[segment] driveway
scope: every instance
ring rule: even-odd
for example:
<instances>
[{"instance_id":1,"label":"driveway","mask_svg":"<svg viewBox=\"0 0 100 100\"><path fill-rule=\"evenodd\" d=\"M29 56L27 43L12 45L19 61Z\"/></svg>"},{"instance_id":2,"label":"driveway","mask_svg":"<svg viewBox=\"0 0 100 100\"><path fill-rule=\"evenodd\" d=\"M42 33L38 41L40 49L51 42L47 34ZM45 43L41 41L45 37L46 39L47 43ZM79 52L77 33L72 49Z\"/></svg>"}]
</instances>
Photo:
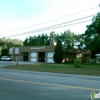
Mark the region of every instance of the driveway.
<instances>
[{"instance_id":1,"label":"driveway","mask_svg":"<svg viewBox=\"0 0 100 100\"><path fill-rule=\"evenodd\" d=\"M15 61L0 61L0 67L3 67L13 65L17 65L17 62ZM18 61L18 64L31 64L33 62L23 61Z\"/></svg>"}]
</instances>

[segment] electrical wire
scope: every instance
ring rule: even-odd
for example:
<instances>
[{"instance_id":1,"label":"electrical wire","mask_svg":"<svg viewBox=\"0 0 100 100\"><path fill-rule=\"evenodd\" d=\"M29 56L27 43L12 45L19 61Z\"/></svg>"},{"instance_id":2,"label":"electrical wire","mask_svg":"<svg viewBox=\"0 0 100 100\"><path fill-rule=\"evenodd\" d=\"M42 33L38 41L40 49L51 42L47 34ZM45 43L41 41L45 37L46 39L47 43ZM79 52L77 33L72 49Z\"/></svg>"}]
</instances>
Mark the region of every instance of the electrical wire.
<instances>
[{"instance_id":1,"label":"electrical wire","mask_svg":"<svg viewBox=\"0 0 100 100\"><path fill-rule=\"evenodd\" d=\"M33 11L34 10L34 12L36 12L37 13L37 11L44 10L44 8L43 9L39 7L38 8L33 8L33 10L30 10L31 12L30 12L32 14ZM21 15L21 17L23 17L22 15L23 15L23 13L19 13L19 14L15 15L15 18L11 16L11 17L10 17L11 19L15 19L17 17L18 18L19 15ZM28 12L26 11L26 12L24 12L24 15L29 14L29 11ZM47 7L45 9L49 7L52 7L52 5L51 6L47 6L46 4L45 6L42 7L45 7L46 5ZM8 19L8 17L7 18L3 18L3 20ZM61 2L60 3L58 2L56 4L61 4ZM43 13L39 13L39 15ZM64 0L66 2L66 0ZM1 18L0 20L2 20ZM39 9L39 10L36 10ZM49 12L51 12L49 11ZM25 13L27 13L25 14ZM67 0L68 1L68 0ZM25 17L25 16L24 17Z\"/></svg>"},{"instance_id":2,"label":"electrical wire","mask_svg":"<svg viewBox=\"0 0 100 100\"><path fill-rule=\"evenodd\" d=\"M80 24L81 23L87 22L92 20L86 20L86 21L76 22L76 23L68 24L68 25L62 25L63 26L53 27L51 28L50 29L48 28L48 29L44 29L44 30L34 30L34 31L24 32L25 33L15 34L15 35L5 36L5 37L15 37L15 36L23 36L23 35L27 35L28 34L29 35L29 34L37 33L37 32L43 32L43 31L51 30L51 29L57 29L57 28L65 27L65 26L71 26L72 25ZM4 36L3 36L4 37Z\"/></svg>"},{"instance_id":3,"label":"electrical wire","mask_svg":"<svg viewBox=\"0 0 100 100\"><path fill-rule=\"evenodd\" d=\"M32 25L25 27L13 30L5 32L2 33L5 33L11 32L24 29L31 27L40 25L51 22L62 19L63 18L65 17L61 17L59 18L48 21L40 23L33 25ZM66 16L67 18L81 13L86 12L90 10L92 10L98 7L94 7L92 8L78 12L77 12L73 14L68 15ZM92 14L92 16L93 16L93 15Z\"/></svg>"},{"instance_id":4,"label":"electrical wire","mask_svg":"<svg viewBox=\"0 0 100 100\"><path fill-rule=\"evenodd\" d=\"M68 26L69 25L70 26L70 25L75 25L75 23L72 24L68 24L66 25L66 23L61 23L56 25L50 26L44 28L41 28L41 29L36 29L36 30L33 30L33 32L38 32L38 30L39 30L39 32L44 31L44 30L50 30L50 29L53 29L53 28L56 29L56 28L64 27L64 26ZM13 30L7 32L17 31L17 30L20 30L25 28L32 27L32 26L38 26L38 25L42 25L42 24L48 23L57 20L64 18L64 17L61 17L56 19L50 20L50 21L46 21L46 22L39 23L34 25L28 26L28 27L24 27L19 29ZM97 7L94 7L87 10L85 10L80 12L75 13L70 15L67 15L67 17L73 16L77 14L79 14L97 8ZM67 23L71 23L78 20L81 20L81 19L72 20L72 21L67 22ZM87 18L93 16L92 14L91 16L87 16ZM21 34L21 35L24 35L24 33L22 34L21 32L19 35ZM13 37L13 35L9 36L9 37ZM76 22L76 24L78 23L79 24L79 22ZM16 37L18 34L15 34ZM86 17L83 18L82 19L85 19ZM86 21L83 21L83 22L86 22ZM6 32L3 32L3 33L6 33ZM28 31L31 32L31 31ZM27 32L24 32L27 33ZM32 34L32 33L29 33ZM87 20L88 21L88 20ZM90 21L90 20L89 20Z\"/></svg>"},{"instance_id":5,"label":"electrical wire","mask_svg":"<svg viewBox=\"0 0 100 100\"><path fill-rule=\"evenodd\" d=\"M33 11L34 9L37 10L37 9L40 9L41 10L41 7L49 7L50 5L52 6L52 3L54 5L55 3L61 3L62 1L61 2L58 2L58 1L60 1L60 0L57 0L57 2L56 1L55 2L54 1L53 2L49 2L49 3L44 4L37 7L35 7L31 9L23 12L20 12L20 13L14 14L15 15L9 16L9 17L2 18L0 20L3 20L4 19L4 20L9 18L12 18L15 17L15 16L18 17L19 15L25 14L25 13L28 14L30 11ZM63 1L66 1L66 0ZM54 3L54 4L53 3Z\"/></svg>"},{"instance_id":6,"label":"electrical wire","mask_svg":"<svg viewBox=\"0 0 100 100\"><path fill-rule=\"evenodd\" d=\"M47 27L34 30L27 32L17 34L8 36L5 37L12 37L21 35L25 35L30 33L31 35L31 33L43 31L53 29L62 27L70 25L74 25L76 23L73 23L71 22L73 22L84 19L88 18L92 16L94 15L92 15L90 16L86 16L88 17L81 18L71 21L63 23L58 24L51 26ZM81 21L84 22L89 21L91 20L87 20L85 21ZM78 23L82 23L80 22L75 22ZM70 23L71 23L73 24L67 24Z\"/></svg>"},{"instance_id":7,"label":"electrical wire","mask_svg":"<svg viewBox=\"0 0 100 100\"><path fill-rule=\"evenodd\" d=\"M39 12L39 14L36 15L40 15L44 13L49 12L49 13L55 10L61 9L61 7L47 11L49 10L42 12L41 13ZM22 18L18 19L18 17L17 17L17 21L23 19L23 17L24 17L24 19L29 18L29 15L25 17L25 16L21 16ZM67 6L66 5L62 7L63 8L69 6L69 4L67 4ZM14 17L11 19L12 21L9 22L13 22L13 20L12 19L16 19L16 17L15 18ZM74 4L77 3L77 2L75 2L71 4L70 5L72 5ZM4 22L3 24L7 24L8 22ZM80 0L78 0L78 3ZM34 17L33 15L32 17ZM35 14L36 17L37 17ZM15 21L15 20L14 20Z\"/></svg>"}]
</instances>

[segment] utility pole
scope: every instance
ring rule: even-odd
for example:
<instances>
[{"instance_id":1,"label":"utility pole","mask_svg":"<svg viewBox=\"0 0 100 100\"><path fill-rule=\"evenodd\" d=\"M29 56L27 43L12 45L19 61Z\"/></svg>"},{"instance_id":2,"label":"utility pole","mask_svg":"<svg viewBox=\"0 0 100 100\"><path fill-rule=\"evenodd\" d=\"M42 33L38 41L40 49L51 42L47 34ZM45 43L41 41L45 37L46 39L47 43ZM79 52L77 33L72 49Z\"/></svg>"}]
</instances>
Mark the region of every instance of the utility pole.
<instances>
[{"instance_id":1,"label":"utility pole","mask_svg":"<svg viewBox=\"0 0 100 100\"><path fill-rule=\"evenodd\" d=\"M16 60L18 66L18 55L16 55Z\"/></svg>"},{"instance_id":2,"label":"utility pole","mask_svg":"<svg viewBox=\"0 0 100 100\"><path fill-rule=\"evenodd\" d=\"M17 66L18 64L18 58L20 51L19 52L19 47L16 47L15 50L16 60Z\"/></svg>"}]
</instances>

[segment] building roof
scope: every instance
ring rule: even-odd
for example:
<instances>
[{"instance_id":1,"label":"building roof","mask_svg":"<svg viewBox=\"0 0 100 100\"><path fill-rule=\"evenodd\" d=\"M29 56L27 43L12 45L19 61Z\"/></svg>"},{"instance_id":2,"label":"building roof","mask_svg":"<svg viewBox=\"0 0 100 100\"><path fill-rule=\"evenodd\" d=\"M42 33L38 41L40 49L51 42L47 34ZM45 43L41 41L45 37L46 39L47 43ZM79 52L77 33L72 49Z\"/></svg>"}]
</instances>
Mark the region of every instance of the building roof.
<instances>
[{"instance_id":1,"label":"building roof","mask_svg":"<svg viewBox=\"0 0 100 100\"><path fill-rule=\"evenodd\" d=\"M65 52L71 53L84 54L91 54L90 50L86 50L74 49L66 49Z\"/></svg>"}]
</instances>

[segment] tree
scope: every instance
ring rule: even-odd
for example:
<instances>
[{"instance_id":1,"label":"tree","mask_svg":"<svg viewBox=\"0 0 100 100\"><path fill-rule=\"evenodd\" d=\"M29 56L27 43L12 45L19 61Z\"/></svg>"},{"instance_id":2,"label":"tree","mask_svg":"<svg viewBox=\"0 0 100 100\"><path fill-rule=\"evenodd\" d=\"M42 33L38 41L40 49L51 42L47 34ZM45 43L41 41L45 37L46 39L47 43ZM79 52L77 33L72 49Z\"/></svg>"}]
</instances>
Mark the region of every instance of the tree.
<instances>
[{"instance_id":1,"label":"tree","mask_svg":"<svg viewBox=\"0 0 100 100\"><path fill-rule=\"evenodd\" d=\"M63 33L61 33L62 43L63 41L64 47L68 49L69 48L74 48L74 44L75 36L73 32L72 33L69 29Z\"/></svg>"},{"instance_id":2,"label":"tree","mask_svg":"<svg viewBox=\"0 0 100 100\"><path fill-rule=\"evenodd\" d=\"M74 38L75 38L74 41L74 47L80 49L85 49L86 48L85 44L85 40L83 35L75 35Z\"/></svg>"},{"instance_id":3,"label":"tree","mask_svg":"<svg viewBox=\"0 0 100 100\"><path fill-rule=\"evenodd\" d=\"M50 39L48 35L47 34L43 34L43 32L41 36L41 41L43 45L49 45L50 43Z\"/></svg>"},{"instance_id":4,"label":"tree","mask_svg":"<svg viewBox=\"0 0 100 100\"><path fill-rule=\"evenodd\" d=\"M2 53L2 46L0 46L0 56Z\"/></svg>"},{"instance_id":5,"label":"tree","mask_svg":"<svg viewBox=\"0 0 100 100\"><path fill-rule=\"evenodd\" d=\"M97 15L93 17L92 22L91 24L87 26L87 30L86 30L84 35L86 48L92 50L90 51L94 54L92 55L95 55L95 53L100 53L100 13L97 13Z\"/></svg>"},{"instance_id":6,"label":"tree","mask_svg":"<svg viewBox=\"0 0 100 100\"><path fill-rule=\"evenodd\" d=\"M24 46L28 46L29 44L29 39L27 37L23 42Z\"/></svg>"},{"instance_id":7,"label":"tree","mask_svg":"<svg viewBox=\"0 0 100 100\"><path fill-rule=\"evenodd\" d=\"M59 39L57 42L57 44L55 48L54 59L55 63L61 63L62 62L63 54L62 47L62 43Z\"/></svg>"},{"instance_id":8,"label":"tree","mask_svg":"<svg viewBox=\"0 0 100 100\"><path fill-rule=\"evenodd\" d=\"M3 45L2 51L2 55L8 55L8 49L6 45Z\"/></svg>"},{"instance_id":9,"label":"tree","mask_svg":"<svg viewBox=\"0 0 100 100\"><path fill-rule=\"evenodd\" d=\"M50 33L51 41L55 42L53 41L55 41L55 37L56 35L54 31L53 31Z\"/></svg>"}]
</instances>

